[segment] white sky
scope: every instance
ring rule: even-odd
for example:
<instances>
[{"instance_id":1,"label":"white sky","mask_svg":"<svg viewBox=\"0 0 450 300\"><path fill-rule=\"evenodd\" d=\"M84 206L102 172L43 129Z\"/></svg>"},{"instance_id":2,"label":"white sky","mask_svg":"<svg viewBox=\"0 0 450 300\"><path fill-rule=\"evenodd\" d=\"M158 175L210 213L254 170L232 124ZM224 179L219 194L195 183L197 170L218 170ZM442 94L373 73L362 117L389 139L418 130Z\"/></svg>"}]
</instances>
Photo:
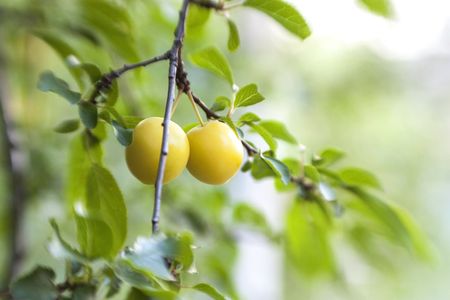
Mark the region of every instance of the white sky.
<instances>
[{"instance_id":1,"label":"white sky","mask_svg":"<svg viewBox=\"0 0 450 300\"><path fill-rule=\"evenodd\" d=\"M395 13L394 20L387 20L369 13L359 5L357 0L291 0L290 3L297 5L311 26L314 34L317 38L326 37L331 37L350 44L363 42L372 45L385 55L403 59L413 59L426 54L441 52L450 54L450 39L447 39L447 45L443 45L444 31L447 27L447 34L450 35L450 0L391 0Z\"/></svg>"}]
</instances>

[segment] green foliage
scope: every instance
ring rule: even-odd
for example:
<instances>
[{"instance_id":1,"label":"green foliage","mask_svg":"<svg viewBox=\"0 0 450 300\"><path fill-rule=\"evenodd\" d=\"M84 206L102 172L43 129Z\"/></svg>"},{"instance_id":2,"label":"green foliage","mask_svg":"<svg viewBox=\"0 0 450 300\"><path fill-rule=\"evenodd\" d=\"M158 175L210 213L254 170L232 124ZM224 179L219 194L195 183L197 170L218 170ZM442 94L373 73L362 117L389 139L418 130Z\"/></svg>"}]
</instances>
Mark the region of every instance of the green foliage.
<instances>
[{"instance_id":1,"label":"green foliage","mask_svg":"<svg viewBox=\"0 0 450 300\"><path fill-rule=\"evenodd\" d=\"M54 127L54 131L60 133L70 133L77 130L78 129L80 125L80 121L77 119L69 119L63 121L56 126Z\"/></svg>"},{"instance_id":2,"label":"green foliage","mask_svg":"<svg viewBox=\"0 0 450 300\"><path fill-rule=\"evenodd\" d=\"M228 19L227 22L229 31L228 42L227 41L228 50L232 51L236 51L239 48L240 44L240 38L238 29L235 23L230 19Z\"/></svg>"},{"instance_id":3,"label":"green foliage","mask_svg":"<svg viewBox=\"0 0 450 300\"><path fill-rule=\"evenodd\" d=\"M79 113L80 118L82 122L86 128L91 129L95 128L97 126L98 116L97 108L96 107L93 103L85 101L82 101L78 103Z\"/></svg>"},{"instance_id":4,"label":"green foliage","mask_svg":"<svg viewBox=\"0 0 450 300\"><path fill-rule=\"evenodd\" d=\"M112 119L112 124L114 129L114 133L116 137L120 144L124 145L122 146L127 146L131 144L132 142L133 134L133 130L129 128L125 128L116 121Z\"/></svg>"},{"instance_id":5,"label":"green foliage","mask_svg":"<svg viewBox=\"0 0 450 300\"><path fill-rule=\"evenodd\" d=\"M212 299L217 300L226 300L227 298L217 290L217 289L210 285L204 283L200 283L192 287L192 289L199 291L211 297Z\"/></svg>"},{"instance_id":6,"label":"green foliage","mask_svg":"<svg viewBox=\"0 0 450 300\"><path fill-rule=\"evenodd\" d=\"M38 86L41 91L48 92L52 92L59 95L67 100L70 104L77 104L81 99L81 95L78 93L71 90L66 82L58 78L50 71L45 71L47 72L42 73L39 79Z\"/></svg>"},{"instance_id":7,"label":"green foliage","mask_svg":"<svg viewBox=\"0 0 450 300\"><path fill-rule=\"evenodd\" d=\"M278 121L272 120L263 120L258 124L271 134L274 138L279 139L291 144L295 145L298 143L297 142L294 136L289 132L284 124Z\"/></svg>"},{"instance_id":8,"label":"green foliage","mask_svg":"<svg viewBox=\"0 0 450 300\"><path fill-rule=\"evenodd\" d=\"M89 257L103 257L109 259L113 258L122 248L127 234L127 212L123 197L119 188L113 177L108 170L96 164L92 164L88 173L86 189L85 201L75 203L75 211L77 223L78 241L84 254Z\"/></svg>"},{"instance_id":9,"label":"green foliage","mask_svg":"<svg viewBox=\"0 0 450 300\"><path fill-rule=\"evenodd\" d=\"M231 101L229 98L222 96L220 96L216 98L214 103L211 107L211 110L215 112L224 110L225 109L230 107L231 105Z\"/></svg>"},{"instance_id":10,"label":"green foliage","mask_svg":"<svg viewBox=\"0 0 450 300\"><path fill-rule=\"evenodd\" d=\"M266 14L271 17L275 20L287 30L300 38L304 39L308 37L311 33L309 27L304 19L300 13L291 5L281 0L246 0L243 5L246 6L251 7L260 11Z\"/></svg>"},{"instance_id":11,"label":"green foliage","mask_svg":"<svg viewBox=\"0 0 450 300\"><path fill-rule=\"evenodd\" d=\"M346 168L339 171L339 175L342 181L346 184L352 186L366 186L381 189L381 186L378 180L374 175L367 171L359 168Z\"/></svg>"},{"instance_id":12,"label":"green foliage","mask_svg":"<svg viewBox=\"0 0 450 300\"><path fill-rule=\"evenodd\" d=\"M235 107L241 107L253 105L262 101L265 99L258 91L256 84L249 84L239 89L239 90L236 95L236 98L234 104Z\"/></svg>"},{"instance_id":13,"label":"green foliage","mask_svg":"<svg viewBox=\"0 0 450 300\"><path fill-rule=\"evenodd\" d=\"M368 9L374 13L385 17L391 17L392 15L392 10L391 5L389 0L360 0L358 1Z\"/></svg>"},{"instance_id":14,"label":"green foliage","mask_svg":"<svg viewBox=\"0 0 450 300\"><path fill-rule=\"evenodd\" d=\"M195 66L206 69L215 75L224 79L233 87L234 82L233 75L229 64L225 56L221 52L218 48L214 47L208 47L203 49L196 52L190 54L189 57L190 60Z\"/></svg>"},{"instance_id":15,"label":"green foliage","mask_svg":"<svg viewBox=\"0 0 450 300\"><path fill-rule=\"evenodd\" d=\"M19 300L26 300L30 299L41 300L53 300L57 298L58 294L57 288L53 282L55 278L55 274L53 270L44 267L38 266L32 272L13 283L11 287L11 293L14 299Z\"/></svg>"}]
</instances>

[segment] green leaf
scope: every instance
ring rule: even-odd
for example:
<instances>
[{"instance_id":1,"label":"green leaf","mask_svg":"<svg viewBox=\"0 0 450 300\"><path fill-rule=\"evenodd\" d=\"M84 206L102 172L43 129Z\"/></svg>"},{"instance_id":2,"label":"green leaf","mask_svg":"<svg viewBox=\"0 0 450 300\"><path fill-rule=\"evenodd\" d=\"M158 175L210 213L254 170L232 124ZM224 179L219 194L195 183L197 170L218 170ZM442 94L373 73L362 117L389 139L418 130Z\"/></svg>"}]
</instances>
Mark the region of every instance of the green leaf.
<instances>
[{"instance_id":1,"label":"green leaf","mask_svg":"<svg viewBox=\"0 0 450 300\"><path fill-rule=\"evenodd\" d=\"M91 83L95 83L101 78L102 74L102 73L98 66L94 64L90 63L82 63L72 66L73 69L79 69L86 73L87 74L89 78Z\"/></svg>"},{"instance_id":2,"label":"green leaf","mask_svg":"<svg viewBox=\"0 0 450 300\"><path fill-rule=\"evenodd\" d=\"M138 123L145 119L143 117L135 116L122 116L123 121L124 120L126 127L126 128L130 128L132 129L136 127Z\"/></svg>"},{"instance_id":3,"label":"green leaf","mask_svg":"<svg viewBox=\"0 0 450 300\"><path fill-rule=\"evenodd\" d=\"M64 35L59 33L59 34L50 31L44 30L36 30L31 33L37 37L44 41L48 45L55 50L69 68L69 71L73 77L76 81L81 90L84 86L82 78L82 72L78 69L70 67L72 64L71 60L78 61L78 56L77 51L68 44L66 42L64 39Z\"/></svg>"},{"instance_id":4,"label":"green leaf","mask_svg":"<svg viewBox=\"0 0 450 300\"><path fill-rule=\"evenodd\" d=\"M281 180L285 185L289 183L291 178L288 167L283 163L275 158L263 155L261 157Z\"/></svg>"},{"instance_id":5,"label":"green leaf","mask_svg":"<svg viewBox=\"0 0 450 300\"><path fill-rule=\"evenodd\" d=\"M68 259L72 261L76 261L84 263L87 263L91 260L80 252L63 239L58 226L55 219L50 219L50 223L55 235L55 237L50 243L48 247L49 251L54 257L64 259Z\"/></svg>"},{"instance_id":6,"label":"green leaf","mask_svg":"<svg viewBox=\"0 0 450 300\"><path fill-rule=\"evenodd\" d=\"M286 29L295 35L302 39L307 38L311 33L310 29L306 22L300 13L291 5L283 1L279 0L247 0L242 4L245 6L251 7L260 11L271 17L275 20Z\"/></svg>"},{"instance_id":7,"label":"green leaf","mask_svg":"<svg viewBox=\"0 0 450 300\"><path fill-rule=\"evenodd\" d=\"M296 175L300 173L300 165L301 165L299 160L294 158L286 158L281 161L288 167L289 172L295 176ZM298 188L296 184L292 182L287 185L282 182L280 178L276 178L274 183L275 185L276 190L281 192L286 191L294 190Z\"/></svg>"},{"instance_id":8,"label":"green leaf","mask_svg":"<svg viewBox=\"0 0 450 300\"><path fill-rule=\"evenodd\" d=\"M277 147L277 143L270 133L264 128L254 123L248 123L249 126L257 133L262 137L272 151L276 151Z\"/></svg>"},{"instance_id":9,"label":"green leaf","mask_svg":"<svg viewBox=\"0 0 450 300\"><path fill-rule=\"evenodd\" d=\"M119 188L114 178L108 170L96 164L92 164L87 178L86 197L84 202L75 203L75 211L77 215L77 230L79 242L82 249L83 254L89 257L95 257L100 256L109 259L113 258L121 249L124 243L127 232L127 212L123 197Z\"/></svg>"},{"instance_id":10,"label":"green leaf","mask_svg":"<svg viewBox=\"0 0 450 300\"><path fill-rule=\"evenodd\" d=\"M130 248L123 252L119 260L128 264L135 270L140 272L151 278L155 276L161 279L169 281L175 281L176 279L170 271L166 261L168 259L175 261L181 264L182 269L188 270L193 262L193 256L191 246L191 238L187 235L182 235L178 237L166 237L162 235L158 235L150 238L138 238L132 248Z\"/></svg>"},{"instance_id":11,"label":"green leaf","mask_svg":"<svg viewBox=\"0 0 450 300\"><path fill-rule=\"evenodd\" d=\"M53 73L49 71L45 71L40 75L37 88L44 92L52 92L59 95L64 98L72 104L77 104L80 100L82 96L78 93L70 90L69 85L65 81L61 79L56 77Z\"/></svg>"},{"instance_id":12,"label":"green leaf","mask_svg":"<svg viewBox=\"0 0 450 300\"><path fill-rule=\"evenodd\" d=\"M227 300L227 298L215 288L209 284L201 283L192 287L192 288L209 296L213 299L218 300Z\"/></svg>"},{"instance_id":13,"label":"green leaf","mask_svg":"<svg viewBox=\"0 0 450 300\"><path fill-rule=\"evenodd\" d=\"M220 96L216 98L214 103L211 108L211 110L215 112L224 110L225 109L230 107L231 105L231 101L229 98L222 96Z\"/></svg>"},{"instance_id":14,"label":"green leaf","mask_svg":"<svg viewBox=\"0 0 450 300\"><path fill-rule=\"evenodd\" d=\"M209 19L211 14L211 10L207 8L202 7L198 5L191 5L189 9L187 18L186 23L187 30L196 29L199 27L203 26Z\"/></svg>"},{"instance_id":15,"label":"green leaf","mask_svg":"<svg viewBox=\"0 0 450 300\"><path fill-rule=\"evenodd\" d=\"M240 44L240 40L239 33L238 29L236 25L231 19L227 19L227 21L229 32L228 40L227 44L229 51L234 51L238 49Z\"/></svg>"},{"instance_id":16,"label":"green leaf","mask_svg":"<svg viewBox=\"0 0 450 300\"><path fill-rule=\"evenodd\" d=\"M276 176L275 172L272 169L261 156L255 156L253 163L251 165L251 174L254 179L262 179L268 177L272 177Z\"/></svg>"},{"instance_id":17,"label":"green leaf","mask_svg":"<svg viewBox=\"0 0 450 300\"><path fill-rule=\"evenodd\" d=\"M84 126L89 129L92 129L96 127L98 122L98 113L97 108L93 103L85 101L82 101L78 103L79 113L80 118Z\"/></svg>"},{"instance_id":18,"label":"green leaf","mask_svg":"<svg viewBox=\"0 0 450 300\"><path fill-rule=\"evenodd\" d=\"M257 122L261 120L260 117L255 114L251 112L250 112L243 114L239 119L238 123L240 124L247 123L252 123Z\"/></svg>"},{"instance_id":19,"label":"green leaf","mask_svg":"<svg viewBox=\"0 0 450 300\"><path fill-rule=\"evenodd\" d=\"M80 284L82 285L77 285L74 290L72 296L71 300L96 300L96 287L92 285L86 284Z\"/></svg>"},{"instance_id":20,"label":"green leaf","mask_svg":"<svg viewBox=\"0 0 450 300\"><path fill-rule=\"evenodd\" d=\"M221 53L219 49L215 47L208 47L189 55L190 62L196 66L207 70L211 72L217 76L222 78L226 80L232 87L234 83L233 75L229 64L225 56Z\"/></svg>"},{"instance_id":21,"label":"green leaf","mask_svg":"<svg viewBox=\"0 0 450 300\"><path fill-rule=\"evenodd\" d=\"M297 145L298 143L294 136L289 132L284 124L278 121L272 120L263 120L258 124L267 130L274 138L282 140L291 144Z\"/></svg>"},{"instance_id":22,"label":"green leaf","mask_svg":"<svg viewBox=\"0 0 450 300\"><path fill-rule=\"evenodd\" d=\"M14 282L11 286L11 294L14 300L20 300L55 300L58 296L58 292L57 288L53 282L55 275L54 271L46 267L38 266L30 273Z\"/></svg>"},{"instance_id":23,"label":"green leaf","mask_svg":"<svg viewBox=\"0 0 450 300\"><path fill-rule=\"evenodd\" d=\"M339 175L342 181L346 184L352 186L365 186L372 187L377 189L381 189L381 186L377 178L371 173L364 169L349 167L351 168L346 168L339 171Z\"/></svg>"},{"instance_id":24,"label":"green leaf","mask_svg":"<svg viewBox=\"0 0 450 300\"><path fill-rule=\"evenodd\" d=\"M54 131L60 133L70 133L76 131L79 127L80 123L78 119L69 119L63 121L56 126L54 127Z\"/></svg>"},{"instance_id":25,"label":"green leaf","mask_svg":"<svg viewBox=\"0 0 450 300\"><path fill-rule=\"evenodd\" d=\"M271 235L272 231L269 226L264 215L253 207L245 203L238 203L233 209L233 221L238 224L243 224L259 230L263 233L267 235Z\"/></svg>"},{"instance_id":26,"label":"green leaf","mask_svg":"<svg viewBox=\"0 0 450 300\"><path fill-rule=\"evenodd\" d=\"M120 144L124 146L128 146L132 143L133 135L133 129L127 128L122 127L117 121L113 120L112 119L112 124L114 129L114 133L116 137Z\"/></svg>"},{"instance_id":27,"label":"green leaf","mask_svg":"<svg viewBox=\"0 0 450 300\"><path fill-rule=\"evenodd\" d=\"M310 277L325 273L332 274L336 273L336 267L329 239L329 223L325 215L317 202L297 199L287 213L285 231L287 258L299 272Z\"/></svg>"},{"instance_id":28,"label":"green leaf","mask_svg":"<svg viewBox=\"0 0 450 300\"><path fill-rule=\"evenodd\" d=\"M239 89L239 90L236 95L236 98L234 104L235 107L240 107L253 105L262 101L265 99L258 91L256 84L249 84Z\"/></svg>"},{"instance_id":29,"label":"green leaf","mask_svg":"<svg viewBox=\"0 0 450 300\"><path fill-rule=\"evenodd\" d=\"M113 80L111 84L107 90L100 93L101 97L99 97L98 101L104 103L109 106L111 107L115 105L117 101L119 94L118 80Z\"/></svg>"},{"instance_id":30,"label":"green leaf","mask_svg":"<svg viewBox=\"0 0 450 300\"><path fill-rule=\"evenodd\" d=\"M184 126L183 127L183 131L187 133L188 132L192 129L200 125L200 123L199 122L195 122L193 123L188 124Z\"/></svg>"},{"instance_id":31,"label":"green leaf","mask_svg":"<svg viewBox=\"0 0 450 300\"><path fill-rule=\"evenodd\" d=\"M312 162L313 166L327 167L335 163L341 159L345 156L344 152L338 149L333 148L329 148L322 151L319 156L317 156L313 157Z\"/></svg>"},{"instance_id":32,"label":"green leaf","mask_svg":"<svg viewBox=\"0 0 450 300\"><path fill-rule=\"evenodd\" d=\"M68 202L68 207L72 207L74 203L82 200L85 196L86 182L88 173L92 163L91 160L101 164L103 155L100 143L94 143L85 132L83 134L75 136L70 144L68 168L68 177L66 190L67 194L66 195Z\"/></svg>"},{"instance_id":33,"label":"green leaf","mask_svg":"<svg viewBox=\"0 0 450 300\"><path fill-rule=\"evenodd\" d=\"M316 168L314 166L310 165L304 165L304 168L305 176L312 180L315 183L319 183L320 179L320 174Z\"/></svg>"},{"instance_id":34,"label":"green leaf","mask_svg":"<svg viewBox=\"0 0 450 300\"><path fill-rule=\"evenodd\" d=\"M359 2L369 10L374 13L384 17L391 17L392 15L392 8L389 0L359 0Z\"/></svg>"}]
</instances>

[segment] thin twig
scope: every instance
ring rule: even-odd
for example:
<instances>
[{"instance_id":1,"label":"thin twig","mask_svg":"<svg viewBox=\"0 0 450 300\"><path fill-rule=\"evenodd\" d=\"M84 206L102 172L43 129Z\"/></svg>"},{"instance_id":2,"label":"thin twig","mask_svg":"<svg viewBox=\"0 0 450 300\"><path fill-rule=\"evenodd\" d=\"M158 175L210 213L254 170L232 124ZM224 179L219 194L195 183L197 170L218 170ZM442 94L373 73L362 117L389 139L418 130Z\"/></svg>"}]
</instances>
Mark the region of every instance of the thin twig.
<instances>
[{"instance_id":1,"label":"thin twig","mask_svg":"<svg viewBox=\"0 0 450 300\"><path fill-rule=\"evenodd\" d=\"M19 139L13 121L9 106L7 101L12 101L8 97L6 82L6 76L1 71L0 76L0 119L1 133L3 141L3 150L5 166L8 178L8 185L10 192L9 209L8 214L9 226L9 258L5 267L6 282L1 284L6 286L17 274L20 268L23 256L24 247L23 246L24 241L22 228L23 222L24 204L26 197L26 192L24 182L24 157L19 146ZM0 69L2 71L3 65Z\"/></svg>"},{"instance_id":2,"label":"thin twig","mask_svg":"<svg viewBox=\"0 0 450 300\"><path fill-rule=\"evenodd\" d=\"M185 24L189 0L184 0L179 14L179 18L172 47L169 52L169 73L168 92L165 109L164 120L162 124L163 130L162 142L160 155L157 175L155 185L154 207L152 221L152 232L155 233L159 231L159 221L161 202L163 180L167 157L169 149L168 144L169 125L173 102L175 97L176 79L178 63L185 32Z\"/></svg>"},{"instance_id":3,"label":"thin twig","mask_svg":"<svg viewBox=\"0 0 450 300\"><path fill-rule=\"evenodd\" d=\"M100 91L109 89L113 81L118 78L122 75L127 72L141 67L145 67L149 65L160 61L169 59L171 53L168 51L162 54L140 62L132 64L125 64L120 68L112 71L103 75L97 82L95 86L95 89L88 100L90 102L95 102L96 97L102 92Z\"/></svg>"},{"instance_id":4,"label":"thin twig","mask_svg":"<svg viewBox=\"0 0 450 300\"><path fill-rule=\"evenodd\" d=\"M210 9L214 9L218 11L220 11L224 9L224 2L222 1L217 2L208 0L190 0L190 2L199 6Z\"/></svg>"}]
</instances>

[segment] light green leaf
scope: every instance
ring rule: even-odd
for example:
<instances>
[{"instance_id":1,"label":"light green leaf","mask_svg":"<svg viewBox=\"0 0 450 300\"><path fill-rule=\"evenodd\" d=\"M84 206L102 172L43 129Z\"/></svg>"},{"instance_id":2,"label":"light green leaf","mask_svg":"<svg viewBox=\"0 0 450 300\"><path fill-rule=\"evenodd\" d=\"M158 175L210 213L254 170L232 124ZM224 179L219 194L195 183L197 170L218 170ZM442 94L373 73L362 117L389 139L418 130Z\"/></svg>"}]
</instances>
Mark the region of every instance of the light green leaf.
<instances>
[{"instance_id":1,"label":"light green leaf","mask_svg":"<svg viewBox=\"0 0 450 300\"><path fill-rule=\"evenodd\" d=\"M294 136L289 132L284 124L278 121L272 120L263 120L258 124L267 130L274 138L282 140L291 144L297 145L298 143Z\"/></svg>"},{"instance_id":2,"label":"light green leaf","mask_svg":"<svg viewBox=\"0 0 450 300\"><path fill-rule=\"evenodd\" d=\"M265 99L258 91L256 84L249 84L239 89L239 91L237 92L235 101L234 106L236 107L240 107L253 105L262 101Z\"/></svg>"},{"instance_id":3,"label":"light green leaf","mask_svg":"<svg viewBox=\"0 0 450 300\"><path fill-rule=\"evenodd\" d=\"M192 288L209 296L213 299L216 300L227 300L227 297L226 297L215 288L209 284L201 283L192 287Z\"/></svg>"},{"instance_id":4,"label":"light green leaf","mask_svg":"<svg viewBox=\"0 0 450 300\"><path fill-rule=\"evenodd\" d=\"M225 109L230 107L231 105L231 101L229 98L222 96L220 96L216 98L214 103L211 108L211 110L215 112L224 110Z\"/></svg>"},{"instance_id":5,"label":"light green leaf","mask_svg":"<svg viewBox=\"0 0 450 300\"><path fill-rule=\"evenodd\" d=\"M251 123L257 122L261 120L260 117L255 114L251 112L250 112L243 114L239 119L238 124Z\"/></svg>"},{"instance_id":6,"label":"light green leaf","mask_svg":"<svg viewBox=\"0 0 450 300\"><path fill-rule=\"evenodd\" d=\"M58 34L50 31L44 30L37 30L32 32L34 35L42 40L48 45L55 50L65 63L68 67L69 71L77 83L80 89L83 89L84 86L82 78L82 73L79 69L71 67L72 63L71 60L75 60L78 61L79 56L75 50L64 40L64 35L60 33Z\"/></svg>"},{"instance_id":7,"label":"light green leaf","mask_svg":"<svg viewBox=\"0 0 450 300\"><path fill-rule=\"evenodd\" d=\"M365 170L359 168L349 167L339 171L339 175L342 181L346 184L352 186L367 186L372 187L377 189L381 189L381 186L377 178L371 173Z\"/></svg>"},{"instance_id":8,"label":"light green leaf","mask_svg":"<svg viewBox=\"0 0 450 300\"><path fill-rule=\"evenodd\" d=\"M305 176L312 180L315 183L319 183L320 181L320 174L316 168L314 166L310 165L304 165L304 168Z\"/></svg>"},{"instance_id":9,"label":"light green leaf","mask_svg":"<svg viewBox=\"0 0 450 300\"><path fill-rule=\"evenodd\" d=\"M190 54L189 57L190 61L196 66L207 70L211 72L217 76L222 78L226 80L232 87L234 83L233 75L229 64L225 56L221 53L219 49L215 47L208 47L198 51Z\"/></svg>"},{"instance_id":10,"label":"light green leaf","mask_svg":"<svg viewBox=\"0 0 450 300\"><path fill-rule=\"evenodd\" d=\"M186 26L188 31L194 29L196 29L206 24L209 19L211 14L211 10L207 8L202 7L198 5L191 5L189 9L187 18L186 22Z\"/></svg>"},{"instance_id":11,"label":"light green leaf","mask_svg":"<svg viewBox=\"0 0 450 300\"><path fill-rule=\"evenodd\" d=\"M277 147L277 143L270 133L264 128L254 123L248 123L249 126L257 133L262 137L272 151L276 151Z\"/></svg>"},{"instance_id":12,"label":"light green leaf","mask_svg":"<svg viewBox=\"0 0 450 300\"><path fill-rule=\"evenodd\" d=\"M374 13L384 17L391 17L392 15L392 8L389 0L359 0L359 2L369 10Z\"/></svg>"},{"instance_id":13,"label":"light green leaf","mask_svg":"<svg viewBox=\"0 0 450 300\"><path fill-rule=\"evenodd\" d=\"M82 200L85 196L86 183L87 177L92 161L101 164L103 155L100 143L93 142L91 138L90 139L85 131L83 134L75 136L70 145L68 164L67 170L68 172L68 177L66 191L66 195L68 202L67 207L72 207L74 203Z\"/></svg>"},{"instance_id":14,"label":"light green leaf","mask_svg":"<svg viewBox=\"0 0 450 300\"><path fill-rule=\"evenodd\" d=\"M170 271L165 260L170 259L181 264L181 268L185 270L189 269L193 262L193 256L191 246L191 237L185 234L178 237L167 237L160 235L149 238L138 238L133 247L130 248L123 252L119 260L128 264L135 270L140 272L151 278L155 276L161 279L169 281L175 281L175 278Z\"/></svg>"},{"instance_id":15,"label":"light green leaf","mask_svg":"<svg viewBox=\"0 0 450 300\"><path fill-rule=\"evenodd\" d=\"M91 260L80 252L63 239L58 226L55 219L50 219L50 223L55 235L55 237L50 243L48 247L49 251L54 257L64 259L68 259L72 261L76 261L84 263L87 263Z\"/></svg>"},{"instance_id":16,"label":"light green leaf","mask_svg":"<svg viewBox=\"0 0 450 300\"><path fill-rule=\"evenodd\" d=\"M54 131L60 133L70 133L76 131L79 127L80 123L78 119L69 119L63 121L56 126L54 127Z\"/></svg>"},{"instance_id":17,"label":"light green leaf","mask_svg":"<svg viewBox=\"0 0 450 300\"><path fill-rule=\"evenodd\" d=\"M55 300L58 296L58 292L57 288L53 282L55 278L55 272L49 268L38 266L30 273L21 278L14 282L11 286L11 294L14 300L20 300Z\"/></svg>"},{"instance_id":18,"label":"light green leaf","mask_svg":"<svg viewBox=\"0 0 450 300\"><path fill-rule=\"evenodd\" d=\"M265 160L263 160L261 156L255 156L254 159L253 163L251 165L251 174L254 179L262 179L268 177L273 177L277 175L275 173Z\"/></svg>"},{"instance_id":19,"label":"light green leaf","mask_svg":"<svg viewBox=\"0 0 450 300\"><path fill-rule=\"evenodd\" d=\"M123 121L124 120L126 127L132 129L136 127L138 123L145 119L143 117L135 116L122 116Z\"/></svg>"},{"instance_id":20,"label":"light green leaf","mask_svg":"<svg viewBox=\"0 0 450 300\"><path fill-rule=\"evenodd\" d=\"M78 103L79 113L80 118L84 126L89 129L92 129L96 127L98 122L98 115L97 108L93 103L85 101L82 101Z\"/></svg>"},{"instance_id":21,"label":"light green leaf","mask_svg":"<svg viewBox=\"0 0 450 300\"><path fill-rule=\"evenodd\" d=\"M310 277L322 274L335 274L336 270L335 262L329 239L329 223L325 215L317 202L297 199L287 214L285 230L287 257L297 271Z\"/></svg>"},{"instance_id":22,"label":"light green leaf","mask_svg":"<svg viewBox=\"0 0 450 300\"><path fill-rule=\"evenodd\" d=\"M267 235L271 235L272 231L269 226L264 215L255 208L245 203L239 203L233 207L233 219L234 223L246 225L259 230L263 233Z\"/></svg>"},{"instance_id":23,"label":"light green leaf","mask_svg":"<svg viewBox=\"0 0 450 300\"><path fill-rule=\"evenodd\" d=\"M322 151L319 156L313 157L312 162L313 166L327 167L335 163L341 159L345 156L344 152L338 149L334 148L329 148Z\"/></svg>"},{"instance_id":24,"label":"light green leaf","mask_svg":"<svg viewBox=\"0 0 450 300\"><path fill-rule=\"evenodd\" d=\"M291 178L288 167L283 163L275 158L263 155L260 157L267 163L277 176L278 177L280 178L282 182L286 185L289 183Z\"/></svg>"},{"instance_id":25,"label":"light green leaf","mask_svg":"<svg viewBox=\"0 0 450 300\"><path fill-rule=\"evenodd\" d=\"M124 146L128 146L132 143L133 137L133 129L127 128L122 127L117 121L113 120L112 121L112 125L114 129L114 133L116 137L120 144Z\"/></svg>"},{"instance_id":26,"label":"light green leaf","mask_svg":"<svg viewBox=\"0 0 450 300\"><path fill-rule=\"evenodd\" d=\"M65 81L61 79L56 77L53 73L49 71L45 71L40 75L37 88L44 92L52 92L59 95L64 98L72 104L77 104L80 100L82 96L78 93L70 90L69 85Z\"/></svg>"},{"instance_id":27,"label":"light green leaf","mask_svg":"<svg viewBox=\"0 0 450 300\"><path fill-rule=\"evenodd\" d=\"M227 19L227 21L229 32L228 40L227 44L229 51L234 51L238 49L240 44L240 38L238 29L235 23L231 19Z\"/></svg>"},{"instance_id":28,"label":"light green leaf","mask_svg":"<svg viewBox=\"0 0 450 300\"><path fill-rule=\"evenodd\" d=\"M87 179L86 193L84 202L75 203L75 212L77 216L77 230L79 242L83 253L89 257L93 257L100 256L109 259L113 258L121 249L125 240L127 232L127 212L123 197L119 188L114 178L108 170L96 164L92 164Z\"/></svg>"},{"instance_id":29,"label":"light green leaf","mask_svg":"<svg viewBox=\"0 0 450 300\"><path fill-rule=\"evenodd\" d=\"M286 29L295 35L302 39L307 38L311 33L310 29L306 22L300 13L291 5L283 1L279 0L246 0L243 5L246 6L251 7L260 11L271 17L284 27Z\"/></svg>"}]
</instances>

